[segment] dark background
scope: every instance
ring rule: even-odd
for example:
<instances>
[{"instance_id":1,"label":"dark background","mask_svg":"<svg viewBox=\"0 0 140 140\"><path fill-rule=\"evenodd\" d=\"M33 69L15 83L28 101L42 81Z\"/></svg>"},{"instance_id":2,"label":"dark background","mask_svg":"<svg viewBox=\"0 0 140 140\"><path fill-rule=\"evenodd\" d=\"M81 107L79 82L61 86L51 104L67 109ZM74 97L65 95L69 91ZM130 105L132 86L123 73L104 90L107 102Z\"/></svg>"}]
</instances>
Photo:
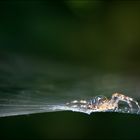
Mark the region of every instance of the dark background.
<instances>
[{"instance_id":1,"label":"dark background","mask_svg":"<svg viewBox=\"0 0 140 140\"><path fill-rule=\"evenodd\" d=\"M139 80L140 70L140 1L126 1L110 0L94 1L88 0L74 1L70 0L48 1L42 1L38 0L34 1L26 1L0 1L0 57L1 75L6 75L1 82L1 86L5 81L13 88L12 93L16 89L19 84L21 88L23 78L19 78L22 74L26 75L26 82L31 83L35 81L30 80L30 76L34 77L34 75L30 75L31 71L29 73L27 67L33 67L26 64L30 59L35 60L36 67L39 67L39 62L51 60L65 64L67 64L87 67L99 72L108 73L115 73L125 75L135 75ZM103 138L110 139L140 139L140 115L109 113L94 113L90 115L86 115L81 113L69 112L54 112L52 113L48 113L0 118L0 139L44 139L51 138L55 139L66 138L91 138L99 139ZM8 85L5 89L1 87L1 94L4 94L3 91L8 90ZM20 56L26 57L26 61L21 61ZM140 95L135 93L135 98L139 99ZM14 73L15 77L10 78L8 77ZM133 83L133 78L131 82Z\"/></svg>"},{"instance_id":2,"label":"dark background","mask_svg":"<svg viewBox=\"0 0 140 140\"><path fill-rule=\"evenodd\" d=\"M64 112L56 112L54 113L37 114L35 115L21 116L2 118L0 120L0 124L1 138L4 139L58 139L139 139L139 128L140 123L139 120L139 116L135 115L120 114L114 113L97 113L89 115L81 114L82 113Z\"/></svg>"}]
</instances>

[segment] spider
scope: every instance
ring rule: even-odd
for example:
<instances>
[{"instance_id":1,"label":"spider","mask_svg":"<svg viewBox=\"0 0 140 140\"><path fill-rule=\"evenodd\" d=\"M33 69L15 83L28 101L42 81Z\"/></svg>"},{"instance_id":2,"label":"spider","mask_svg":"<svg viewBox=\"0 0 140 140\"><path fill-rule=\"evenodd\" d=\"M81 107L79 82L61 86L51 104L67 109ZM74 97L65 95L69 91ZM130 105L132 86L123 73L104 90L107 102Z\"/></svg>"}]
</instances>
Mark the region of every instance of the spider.
<instances>
[{"instance_id":1,"label":"spider","mask_svg":"<svg viewBox=\"0 0 140 140\"><path fill-rule=\"evenodd\" d=\"M137 113L139 113L140 109L140 107L137 101L132 98L119 93L114 93L111 98L111 99L106 98L105 96L101 95L95 97L91 100L88 101L84 100L79 100L81 101L75 100L71 102L66 104L66 105L70 105L71 106L72 104L72 107L81 107L87 109L102 111L106 111L110 110L117 111L119 110L119 103L120 101L123 102L127 103L132 113L133 107L132 103L135 103L136 107L137 105L138 111Z\"/></svg>"}]
</instances>

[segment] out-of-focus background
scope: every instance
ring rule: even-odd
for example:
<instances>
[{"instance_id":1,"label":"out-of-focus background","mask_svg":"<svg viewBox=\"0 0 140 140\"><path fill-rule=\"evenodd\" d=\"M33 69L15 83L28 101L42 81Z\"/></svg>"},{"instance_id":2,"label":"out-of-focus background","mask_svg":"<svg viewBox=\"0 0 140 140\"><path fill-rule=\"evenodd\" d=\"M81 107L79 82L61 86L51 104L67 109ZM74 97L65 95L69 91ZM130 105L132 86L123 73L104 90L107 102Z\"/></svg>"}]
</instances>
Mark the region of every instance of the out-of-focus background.
<instances>
[{"instance_id":1,"label":"out-of-focus background","mask_svg":"<svg viewBox=\"0 0 140 140\"><path fill-rule=\"evenodd\" d=\"M42 1L38 0L34 1L26 1L1 1L0 6L1 29L0 27L1 35L1 54L3 49L4 50L11 52L23 53L31 55L31 53L37 57L48 57L54 59L65 61L70 61L73 63L79 63L88 65L88 64L99 70L116 71L123 71L128 72L130 71L139 72L139 63L140 57L139 52L140 38L140 5L139 1L122 1L114 0L116 1L93 0L84 0L78 1L70 0L64 1L62 0L57 2L51 1Z\"/></svg>"},{"instance_id":2,"label":"out-of-focus background","mask_svg":"<svg viewBox=\"0 0 140 140\"><path fill-rule=\"evenodd\" d=\"M140 48L140 1L104 0L66 0L52 1L53 0L44 1L39 0L33 1L26 1L22 0L8 1L0 1L0 90L0 103L7 98L10 103L11 95L20 95L20 98L15 99L18 105L18 99L22 99L26 103L25 95L29 95L28 101L34 102L36 94L38 99L45 97L51 102L57 101L59 102L76 98L86 98L103 93L109 97L111 96L112 92L121 91L139 100L140 96ZM89 116L81 113L65 112L52 112L39 114L0 118L0 138L4 139L23 138L31 139L64 138L122 138L140 138L139 131L140 128L139 115L107 113L94 113Z\"/></svg>"}]
</instances>

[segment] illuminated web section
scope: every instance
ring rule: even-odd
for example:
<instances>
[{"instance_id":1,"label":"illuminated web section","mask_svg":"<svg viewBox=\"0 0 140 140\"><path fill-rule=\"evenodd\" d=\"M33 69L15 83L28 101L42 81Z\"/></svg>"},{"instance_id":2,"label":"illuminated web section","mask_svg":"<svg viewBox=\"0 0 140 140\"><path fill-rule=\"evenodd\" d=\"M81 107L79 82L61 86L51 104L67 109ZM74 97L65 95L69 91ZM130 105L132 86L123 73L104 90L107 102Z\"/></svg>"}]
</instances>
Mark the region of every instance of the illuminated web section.
<instances>
[{"instance_id":1,"label":"illuminated web section","mask_svg":"<svg viewBox=\"0 0 140 140\"><path fill-rule=\"evenodd\" d=\"M133 100L130 99L133 99L129 97L121 94L118 96L117 101L116 103L115 101L116 99L113 99L113 95L112 94L112 98L108 99L105 96L101 95L96 96L89 100L74 100L70 102L62 102L64 103L57 102L57 104L55 100L55 103L51 102L48 101L48 104L46 103L48 99L44 97L40 98L33 98L33 95L32 98L30 98L25 94L22 96L13 96L13 95L8 99L9 98L1 100L0 109L0 117L10 116L21 115L30 114L47 112L62 111L69 111L80 112L88 114L90 114L94 112L114 112L123 113L140 114L140 108L137 101ZM124 102L121 98L121 96L123 96L128 99L125 101Z\"/></svg>"},{"instance_id":2,"label":"illuminated web section","mask_svg":"<svg viewBox=\"0 0 140 140\"><path fill-rule=\"evenodd\" d=\"M29 114L38 113L60 111L72 111L81 112L89 114L93 112L114 112L129 113L140 114L138 111L138 106L132 101L132 108L128 105L129 99L126 103L120 100L118 104L120 108L116 109L112 108L107 108L108 103L101 106L100 102L104 101L107 97L111 98L112 93L116 92L120 92L124 93L129 97L134 97L138 102L140 98L140 80L137 75L131 76L129 75L106 73L99 72L94 70L94 68L89 68L85 66L81 66L59 63L57 62L37 60L29 58L27 59L23 57L13 55L16 57L10 57L3 61L1 58L0 63L1 61L0 70L0 117L8 116ZM72 103L68 104L66 103L75 100L79 101L82 99L87 102L79 102L78 104ZM95 95L105 94L104 98ZM95 109L94 107L94 103L99 103ZM91 102L93 104L92 108L88 107ZM104 99L100 100L98 98Z\"/></svg>"},{"instance_id":3,"label":"illuminated web section","mask_svg":"<svg viewBox=\"0 0 140 140\"><path fill-rule=\"evenodd\" d=\"M102 95L96 96L93 99L89 100L74 100L70 102L66 103L66 106L62 106L54 107L54 109L71 110L77 112L81 112L85 113L90 114L93 112L110 112L127 113L136 114L140 114L140 107L137 101L130 97L126 96L122 94L115 93L116 94L113 94L111 99L107 99L106 97ZM117 94L117 98L115 95ZM114 97L115 96L115 99Z\"/></svg>"}]
</instances>

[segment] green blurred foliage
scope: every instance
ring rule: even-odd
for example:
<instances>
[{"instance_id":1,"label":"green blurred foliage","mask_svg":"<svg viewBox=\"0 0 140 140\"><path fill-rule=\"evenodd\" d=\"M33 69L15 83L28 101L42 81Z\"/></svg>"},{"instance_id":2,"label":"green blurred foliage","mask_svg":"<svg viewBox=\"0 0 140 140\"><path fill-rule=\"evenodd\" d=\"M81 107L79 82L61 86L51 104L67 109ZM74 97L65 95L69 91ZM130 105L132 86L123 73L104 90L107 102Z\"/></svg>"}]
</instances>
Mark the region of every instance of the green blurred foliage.
<instances>
[{"instance_id":1,"label":"green blurred foliage","mask_svg":"<svg viewBox=\"0 0 140 140\"><path fill-rule=\"evenodd\" d=\"M79 113L67 112L66 112L57 112L53 113L41 114L35 115L23 116L3 118L0 118L0 124L1 135L0 137L3 139L139 139L139 127L140 123L139 120L139 116L123 114L105 113L98 113L90 115L91 116Z\"/></svg>"},{"instance_id":2,"label":"green blurred foliage","mask_svg":"<svg viewBox=\"0 0 140 140\"><path fill-rule=\"evenodd\" d=\"M73 61L77 61L81 63L89 64L100 69L115 70L127 70L131 69L135 70L140 68L139 62L140 60L139 52L140 48L140 5L139 1L101 1L97 0L93 1L88 0L76 1L71 0L55 2L51 1L39 1L27 1L2 1L0 5L1 15L0 13L1 23L0 22L1 28L0 29L1 35L1 46L4 50L6 48L14 51L18 51L27 53L30 52L43 55L45 56L63 60L65 59Z\"/></svg>"}]
</instances>

